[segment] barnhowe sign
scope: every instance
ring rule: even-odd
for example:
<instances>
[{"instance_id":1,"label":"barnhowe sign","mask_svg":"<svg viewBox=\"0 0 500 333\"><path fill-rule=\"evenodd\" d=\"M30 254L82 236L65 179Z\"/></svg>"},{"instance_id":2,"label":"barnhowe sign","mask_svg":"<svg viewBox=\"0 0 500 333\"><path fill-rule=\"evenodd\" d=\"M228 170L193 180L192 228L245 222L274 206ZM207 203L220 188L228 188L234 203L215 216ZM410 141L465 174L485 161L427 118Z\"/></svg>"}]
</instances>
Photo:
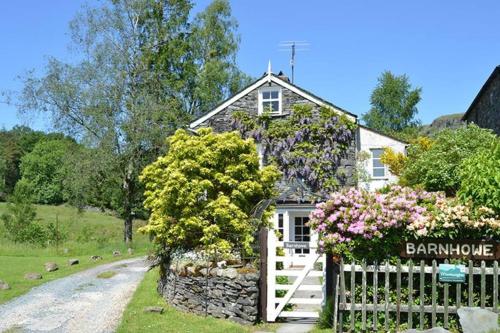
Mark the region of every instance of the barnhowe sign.
<instances>
[{"instance_id":1,"label":"barnhowe sign","mask_svg":"<svg viewBox=\"0 0 500 333\"><path fill-rule=\"evenodd\" d=\"M283 247L287 249L310 249L309 242L284 242L284 246Z\"/></svg>"},{"instance_id":2,"label":"barnhowe sign","mask_svg":"<svg viewBox=\"0 0 500 333\"><path fill-rule=\"evenodd\" d=\"M500 259L500 243L493 241L463 240L457 240L439 239L429 240L416 241L408 241L402 244L400 256L404 258L443 259L460 259L483 260L496 260Z\"/></svg>"}]
</instances>

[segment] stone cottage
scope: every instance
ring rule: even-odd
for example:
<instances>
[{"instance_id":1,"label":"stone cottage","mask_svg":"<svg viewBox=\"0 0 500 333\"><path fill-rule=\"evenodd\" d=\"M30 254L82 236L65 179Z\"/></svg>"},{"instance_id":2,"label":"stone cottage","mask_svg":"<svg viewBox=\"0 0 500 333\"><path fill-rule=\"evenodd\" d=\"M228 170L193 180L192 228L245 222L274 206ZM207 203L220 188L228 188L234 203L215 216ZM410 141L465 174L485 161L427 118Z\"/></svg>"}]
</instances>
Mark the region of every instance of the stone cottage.
<instances>
[{"instance_id":1,"label":"stone cottage","mask_svg":"<svg viewBox=\"0 0 500 333\"><path fill-rule=\"evenodd\" d=\"M263 76L201 117L190 124L190 129L197 129L203 127L211 127L216 131L222 132L231 130L232 112L242 111L255 116L262 114L264 109L270 109L272 117L280 118L289 116L295 104L306 104L317 110L322 107L331 108L338 113L344 115L353 122L358 123L358 119L356 115L329 102L298 86L293 84L281 73L275 74L269 69ZM390 147L399 152L405 152L406 143L378 132L367 127L359 125L354 140L341 162L344 176L341 182L343 187L359 186L370 190L374 190L397 180L381 162L380 157L385 147ZM277 198L274 222L276 230L279 230L284 241L316 243L316 235L312 234L307 224L309 214L314 207L315 202L322 199L310 191L302 181L297 179L284 179L280 186L281 195ZM288 249L286 255L292 257L291 265L296 266L304 265L308 261L311 254L309 249L299 248ZM362 165L369 177L365 182L357 184L355 174L357 159L361 152L370 157Z\"/></svg>"},{"instance_id":2,"label":"stone cottage","mask_svg":"<svg viewBox=\"0 0 500 333\"><path fill-rule=\"evenodd\" d=\"M484 84L471 104L461 119L469 123L474 123L480 127L492 129L497 135L500 135L500 66L497 66Z\"/></svg>"}]
</instances>

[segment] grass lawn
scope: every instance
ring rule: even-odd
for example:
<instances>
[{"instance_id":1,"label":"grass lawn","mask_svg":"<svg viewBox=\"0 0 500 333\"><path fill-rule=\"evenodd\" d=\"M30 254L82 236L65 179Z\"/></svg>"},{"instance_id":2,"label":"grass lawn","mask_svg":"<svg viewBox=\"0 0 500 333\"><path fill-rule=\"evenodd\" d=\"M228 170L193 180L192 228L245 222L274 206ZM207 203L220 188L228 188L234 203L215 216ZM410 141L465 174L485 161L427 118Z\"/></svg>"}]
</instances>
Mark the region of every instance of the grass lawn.
<instances>
[{"instance_id":1,"label":"grass lawn","mask_svg":"<svg viewBox=\"0 0 500 333\"><path fill-rule=\"evenodd\" d=\"M60 229L67 234L67 240L57 246L40 247L27 244L17 244L9 241L5 233L3 224L0 220L0 279L10 284L11 290L0 290L0 304L27 292L33 287L41 284L103 263L130 258L127 252L128 247L123 242L123 221L109 214L98 212L88 211L80 213L74 208L67 206L55 206L37 205L37 217L41 224L55 223L56 219L59 221ZM134 232L134 241L131 246L134 250L133 256L144 255L148 252L151 246L147 236ZM59 270L50 273L45 271L43 264L50 261L55 262L59 265ZM43 280L25 280L23 275L29 272L42 273ZM68 267L69 258L79 258L80 264ZM134 231L146 222L138 220L134 222ZM93 261L89 259L93 255L101 255L104 260ZM0 216L6 211L6 203L0 203ZM113 257L112 253L116 250L120 250L123 256Z\"/></svg>"},{"instance_id":2,"label":"grass lawn","mask_svg":"<svg viewBox=\"0 0 500 333\"><path fill-rule=\"evenodd\" d=\"M119 333L138 332L164 332L168 333L181 332L205 332L203 333L246 332L265 331L272 332L276 330L277 324L269 325L270 324L251 326L245 326L226 320L200 316L180 311L168 305L163 298L159 296L156 290L158 274L158 270L152 270L146 274L145 278L139 286L127 307L117 332ZM164 314L152 313L144 313L143 310L147 306L160 306L165 308Z\"/></svg>"}]
</instances>

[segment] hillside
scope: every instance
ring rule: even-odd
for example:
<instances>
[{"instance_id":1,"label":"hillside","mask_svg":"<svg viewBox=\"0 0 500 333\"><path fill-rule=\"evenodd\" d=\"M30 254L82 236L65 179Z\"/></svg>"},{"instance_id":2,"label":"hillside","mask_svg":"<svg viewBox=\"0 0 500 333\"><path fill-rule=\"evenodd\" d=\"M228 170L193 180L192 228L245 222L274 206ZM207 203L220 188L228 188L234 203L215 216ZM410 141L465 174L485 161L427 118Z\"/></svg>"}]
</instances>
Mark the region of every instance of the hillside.
<instances>
[{"instance_id":1,"label":"hillside","mask_svg":"<svg viewBox=\"0 0 500 333\"><path fill-rule=\"evenodd\" d=\"M421 134L427 136L432 136L442 130L446 128L450 128L452 129L460 127L463 124L461 120L463 113L458 113L454 114L444 115L435 119L431 124L427 125L423 125L421 130Z\"/></svg>"}]
</instances>

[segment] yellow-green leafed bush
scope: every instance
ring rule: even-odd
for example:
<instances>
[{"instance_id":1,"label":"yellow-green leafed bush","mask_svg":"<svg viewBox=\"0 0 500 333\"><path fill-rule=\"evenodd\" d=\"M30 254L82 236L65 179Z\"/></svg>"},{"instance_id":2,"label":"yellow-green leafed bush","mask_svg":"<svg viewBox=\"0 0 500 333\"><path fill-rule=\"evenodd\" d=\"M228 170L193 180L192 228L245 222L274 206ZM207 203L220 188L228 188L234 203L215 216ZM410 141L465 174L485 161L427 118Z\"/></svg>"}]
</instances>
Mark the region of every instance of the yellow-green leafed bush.
<instances>
[{"instance_id":1,"label":"yellow-green leafed bush","mask_svg":"<svg viewBox=\"0 0 500 333\"><path fill-rule=\"evenodd\" d=\"M145 207L151 211L149 222L141 231L153 234L156 244L171 251L178 249L187 250L205 250L226 253L237 247L250 252L254 233L262 222L254 220L251 216L252 210L260 201L274 197L275 184L281 175L273 165L260 168L256 147L252 139L244 140L235 132L218 134L209 129L200 129L195 136L179 129L168 141L168 153L144 169L140 178L145 186ZM264 221L269 217L270 207L263 216Z\"/></svg>"},{"instance_id":2,"label":"yellow-green leafed bush","mask_svg":"<svg viewBox=\"0 0 500 333\"><path fill-rule=\"evenodd\" d=\"M466 202L471 201L475 207L485 206L493 210L496 214L500 214L500 139L497 138L493 143L489 149L480 149L473 155L463 161L460 166L459 178L461 183L458 193L459 198Z\"/></svg>"}]
</instances>

